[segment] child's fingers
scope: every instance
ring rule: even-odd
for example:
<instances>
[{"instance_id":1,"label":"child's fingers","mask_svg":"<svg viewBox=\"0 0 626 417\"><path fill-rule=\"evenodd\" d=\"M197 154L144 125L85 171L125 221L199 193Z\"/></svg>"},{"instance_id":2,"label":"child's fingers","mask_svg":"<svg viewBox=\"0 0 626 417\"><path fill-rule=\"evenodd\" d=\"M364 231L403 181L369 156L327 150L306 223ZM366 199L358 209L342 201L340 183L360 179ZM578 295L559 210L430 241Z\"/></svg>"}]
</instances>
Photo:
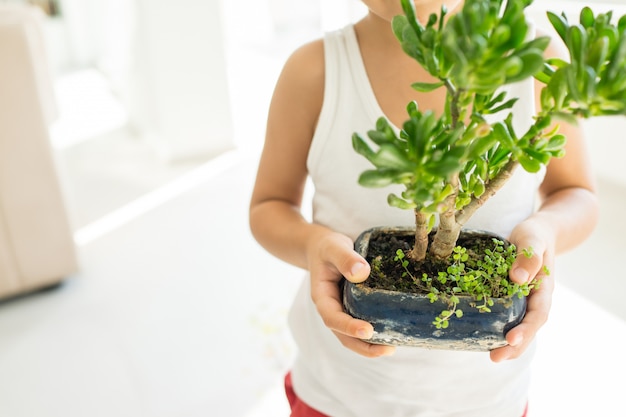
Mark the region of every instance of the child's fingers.
<instances>
[{"instance_id":1,"label":"child's fingers","mask_svg":"<svg viewBox=\"0 0 626 417\"><path fill-rule=\"evenodd\" d=\"M333 233L324 237L318 245L318 249L312 258L313 263L310 266L311 272L321 272L321 279L331 279L338 282L342 276L352 282L362 282L368 278L370 271L370 267L367 261L354 250L352 240L347 236L337 233ZM329 272L334 272L333 276L328 275Z\"/></svg>"},{"instance_id":2,"label":"child's fingers","mask_svg":"<svg viewBox=\"0 0 626 417\"><path fill-rule=\"evenodd\" d=\"M521 284L528 282L539 272L544 262L545 245L542 241L523 240L525 241L515 242L519 252L516 259L511 268L510 277L512 281Z\"/></svg>"},{"instance_id":3,"label":"child's fingers","mask_svg":"<svg viewBox=\"0 0 626 417\"><path fill-rule=\"evenodd\" d=\"M509 345L501 348L496 349L490 352L491 359L495 362L516 358L522 355L533 339L538 331L547 321L552 302L552 295L554 287L554 281L551 277L543 276L540 288L532 293L528 300L528 307L527 312L522 322L507 333L506 338Z\"/></svg>"},{"instance_id":4,"label":"child's fingers","mask_svg":"<svg viewBox=\"0 0 626 417\"><path fill-rule=\"evenodd\" d=\"M365 321L354 318L344 312L339 296L339 291L336 283L328 282L317 284L315 289L312 289L312 297L318 311L325 325L332 330L351 337L362 339L367 339L373 336L373 328L371 324Z\"/></svg>"},{"instance_id":5,"label":"child's fingers","mask_svg":"<svg viewBox=\"0 0 626 417\"><path fill-rule=\"evenodd\" d=\"M350 337L340 333L335 332L336 336L345 347L365 357L372 358L392 355L395 351L395 347L391 346L371 344L355 338Z\"/></svg>"},{"instance_id":6,"label":"child's fingers","mask_svg":"<svg viewBox=\"0 0 626 417\"><path fill-rule=\"evenodd\" d=\"M325 325L333 331L343 345L347 348L366 357L375 357L392 354L395 349L389 346L375 345L366 342L360 339L368 339L372 337L373 333L373 328L371 324L365 321L354 318L344 312L339 296L339 291L336 282L331 281L317 283L314 291L312 288L312 297L318 311Z\"/></svg>"},{"instance_id":7,"label":"child's fingers","mask_svg":"<svg viewBox=\"0 0 626 417\"><path fill-rule=\"evenodd\" d=\"M329 254L328 260L340 274L348 280L355 283L363 282L369 277L370 271L370 266L364 258L357 253L350 247L339 246Z\"/></svg>"},{"instance_id":8,"label":"child's fingers","mask_svg":"<svg viewBox=\"0 0 626 417\"><path fill-rule=\"evenodd\" d=\"M318 312L326 327L332 330L341 343L347 348L366 357L375 357L392 354L396 349L390 346L376 345L363 341L373 337L373 327L370 323L355 318L344 312L341 297L341 292L340 288L342 276L348 280L355 283L364 281L369 277L370 267L366 260L353 250L353 244L351 240L343 235L335 234L325 244L320 252L320 262L314 263L310 269L311 275L311 295Z\"/></svg>"}]
</instances>

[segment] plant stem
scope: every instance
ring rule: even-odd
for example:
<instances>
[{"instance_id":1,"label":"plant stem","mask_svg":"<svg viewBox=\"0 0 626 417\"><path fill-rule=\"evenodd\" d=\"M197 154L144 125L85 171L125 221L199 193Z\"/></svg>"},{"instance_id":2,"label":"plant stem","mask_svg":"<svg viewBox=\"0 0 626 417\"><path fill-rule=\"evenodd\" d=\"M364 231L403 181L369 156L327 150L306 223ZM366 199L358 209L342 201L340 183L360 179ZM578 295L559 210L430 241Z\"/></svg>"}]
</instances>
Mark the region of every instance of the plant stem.
<instances>
[{"instance_id":1,"label":"plant stem","mask_svg":"<svg viewBox=\"0 0 626 417\"><path fill-rule=\"evenodd\" d=\"M456 127L460 118L459 99L460 99L461 91L456 88L449 79L446 78L444 81L449 97L451 97L450 108L452 123L451 125L453 129Z\"/></svg>"},{"instance_id":2,"label":"plant stem","mask_svg":"<svg viewBox=\"0 0 626 417\"><path fill-rule=\"evenodd\" d=\"M439 215L439 225L430 249L430 254L439 259L444 259L451 255L455 246L461 230L461 224L459 224L456 218L455 202L458 194L459 182L458 173L450 180L450 184L453 186L454 192L447 197L444 202L446 206L446 210Z\"/></svg>"},{"instance_id":3,"label":"plant stem","mask_svg":"<svg viewBox=\"0 0 626 417\"><path fill-rule=\"evenodd\" d=\"M506 183L510 179L519 163L514 160L510 160L507 164L498 174L498 175L486 183L485 191L479 198L473 198L469 204L457 212L456 216L456 220L459 225L464 225L480 207L482 207L486 201L497 193Z\"/></svg>"},{"instance_id":4,"label":"plant stem","mask_svg":"<svg viewBox=\"0 0 626 417\"><path fill-rule=\"evenodd\" d=\"M454 191L445 199L444 203L446 207L444 212L439 215L439 225L429 252L433 256L440 259L444 259L451 255L455 246L461 230L461 226L455 218L456 203L459 187L459 178L457 173L450 179L450 183ZM456 129L461 117L460 98L463 91L456 88L449 79L445 79L445 84L450 101L449 101L451 121L451 127Z\"/></svg>"},{"instance_id":5,"label":"plant stem","mask_svg":"<svg viewBox=\"0 0 626 417\"><path fill-rule=\"evenodd\" d=\"M416 226L415 235L415 243L412 249L408 254L411 259L417 261L421 261L425 259L428 247L429 221L429 216L425 214L420 212L419 210L415 210L415 222Z\"/></svg>"}]
</instances>

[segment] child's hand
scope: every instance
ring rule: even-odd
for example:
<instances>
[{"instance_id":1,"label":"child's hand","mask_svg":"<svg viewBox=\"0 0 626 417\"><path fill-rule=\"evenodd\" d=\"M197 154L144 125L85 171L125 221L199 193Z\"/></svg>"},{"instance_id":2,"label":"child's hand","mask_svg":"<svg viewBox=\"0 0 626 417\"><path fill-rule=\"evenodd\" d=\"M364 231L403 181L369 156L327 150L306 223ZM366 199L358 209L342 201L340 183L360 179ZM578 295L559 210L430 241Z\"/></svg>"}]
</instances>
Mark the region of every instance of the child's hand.
<instances>
[{"instance_id":1,"label":"child's hand","mask_svg":"<svg viewBox=\"0 0 626 417\"><path fill-rule=\"evenodd\" d=\"M316 307L326 326L332 330L342 344L347 348L366 357L376 357L393 354L395 348L388 346L370 344L360 340L371 338L373 333L373 328L370 323L352 317L343 311L339 285L343 276L353 282L362 282L369 276L370 266L362 257L353 250L353 243L347 236L332 232L323 235L312 242L308 251L309 269L311 277L311 295Z\"/></svg>"},{"instance_id":2,"label":"child's hand","mask_svg":"<svg viewBox=\"0 0 626 417\"><path fill-rule=\"evenodd\" d=\"M527 312L522 322L507 333L506 337L508 345L490 352L491 359L495 362L516 358L522 355L534 338L537 332L547 321L552 302L552 296L554 288L554 276L545 273L552 270L555 250L550 228L531 221L526 221L517 226L511 234L510 241L515 244L520 252L511 269L510 278L515 282L521 283L528 282L535 278L540 280L539 288L532 290L528 298Z\"/></svg>"}]
</instances>

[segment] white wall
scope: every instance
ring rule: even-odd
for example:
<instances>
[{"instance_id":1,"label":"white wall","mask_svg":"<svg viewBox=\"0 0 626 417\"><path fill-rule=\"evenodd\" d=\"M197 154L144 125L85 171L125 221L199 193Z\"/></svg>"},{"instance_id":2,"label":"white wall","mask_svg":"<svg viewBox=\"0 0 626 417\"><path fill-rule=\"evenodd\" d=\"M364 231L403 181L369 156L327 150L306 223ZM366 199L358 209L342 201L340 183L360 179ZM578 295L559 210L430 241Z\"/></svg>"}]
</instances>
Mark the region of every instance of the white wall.
<instances>
[{"instance_id":1,"label":"white wall","mask_svg":"<svg viewBox=\"0 0 626 417\"><path fill-rule=\"evenodd\" d=\"M57 46L63 44L61 30L65 32L66 51L63 58L56 58L57 73L73 68L97 68L108 80L111 88L127 109L129 122L136 132L148 142L163 160L172 160L212 156L234 147L231 113L224 47L221 1L185 0L174 2L163 0L61 0L61 20L51 27L57 35Z\"/></svg>"},{"instance_id":2,"label":"white wall","mask_svg":"<svg viewBox=\"0 0 626 417\"><path fill-rule=\"evenodd\" d=\"M134 29L132 49L130 117L131 121L164 159L173 160L214 155L234 147L230 102L224 47L224 38L221 7L220 2L201 0L180 0L176 2L165 0L135 0Z\"/></svg>"}]
</instances>

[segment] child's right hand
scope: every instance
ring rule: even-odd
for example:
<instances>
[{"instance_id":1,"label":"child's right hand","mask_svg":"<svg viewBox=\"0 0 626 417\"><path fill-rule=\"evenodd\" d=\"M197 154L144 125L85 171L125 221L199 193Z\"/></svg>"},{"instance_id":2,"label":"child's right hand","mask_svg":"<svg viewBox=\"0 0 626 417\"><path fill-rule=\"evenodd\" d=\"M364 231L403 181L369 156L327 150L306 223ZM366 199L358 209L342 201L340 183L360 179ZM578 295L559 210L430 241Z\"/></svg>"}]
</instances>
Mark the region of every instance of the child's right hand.
<instances>
[{"instance_id":1,"label":"child's right hand","mask_svg":"<svg viewBox=\"0 0 626 417\"><path fill-rule=\"evenodd\" d=\"M366 260L353 250L353 242L347 236L333 232L329 232L313 239L307 248L308 267L311 278L311 293L313 301L324 323L336 336L345 347L357 353L367 357L376 357L390 355L395 351L395 347L371 344L361 340L371 338L373 334L373 328L371 324L365 321L354 318L344 312L342 304L340 286L342 276L352 282L362 282L369 276L370 267Z\"/></svg>"}]
</instances>

